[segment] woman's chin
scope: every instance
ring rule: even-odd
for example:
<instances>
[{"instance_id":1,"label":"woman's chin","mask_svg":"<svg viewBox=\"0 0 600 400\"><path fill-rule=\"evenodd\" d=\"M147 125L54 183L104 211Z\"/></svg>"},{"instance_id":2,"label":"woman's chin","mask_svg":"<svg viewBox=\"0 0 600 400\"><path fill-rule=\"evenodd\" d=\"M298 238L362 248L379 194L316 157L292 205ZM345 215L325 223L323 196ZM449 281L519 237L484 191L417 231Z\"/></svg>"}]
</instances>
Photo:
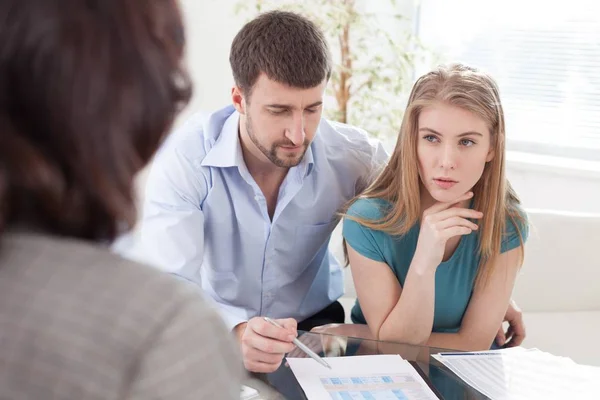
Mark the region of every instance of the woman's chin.
<instances>
[{"instance_id":1,"label":"woman's chin","mask_svg":"<svg viewBox=\"0 0 600 400\"><path fill-rule=\"evenodd\" d=\"M453 202L466 193L459 189L454 188L450 189L442 189L436 188L430 192L431 197L437 202L446 203Z\"/></svg>"}]
</instances>

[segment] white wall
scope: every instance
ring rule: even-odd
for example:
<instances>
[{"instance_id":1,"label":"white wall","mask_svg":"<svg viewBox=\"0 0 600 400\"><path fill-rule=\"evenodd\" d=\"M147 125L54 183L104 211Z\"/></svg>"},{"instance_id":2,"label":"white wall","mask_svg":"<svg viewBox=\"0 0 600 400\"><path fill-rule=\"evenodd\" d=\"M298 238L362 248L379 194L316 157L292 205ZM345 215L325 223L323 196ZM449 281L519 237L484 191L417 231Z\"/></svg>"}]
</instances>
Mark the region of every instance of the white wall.
<instances>
[{"instance_id":1,"label":"white wall","mask_svg":"<svg viewBox=\"0 0 600 400\"><path fill-rule=\"evenodd\" d=\"M230 45L235 35L243 25L247 18L243 15L234 15L234 6L238 0L180 0L186 26L187 44L186 58L189 70L195 86L194 95L192 101L180 117L179 122L198 110L215 110L230 103L230 92L233 82L229 61L229 55Z\"/></svg>"}]
</instances>

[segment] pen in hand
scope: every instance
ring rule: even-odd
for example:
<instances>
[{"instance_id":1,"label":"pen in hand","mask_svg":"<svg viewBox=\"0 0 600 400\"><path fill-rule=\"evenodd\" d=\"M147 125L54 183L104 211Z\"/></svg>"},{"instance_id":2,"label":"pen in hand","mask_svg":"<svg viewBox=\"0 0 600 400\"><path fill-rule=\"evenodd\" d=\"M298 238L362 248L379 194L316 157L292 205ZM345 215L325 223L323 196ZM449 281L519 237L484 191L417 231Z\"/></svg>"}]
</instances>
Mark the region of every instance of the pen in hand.
<instances>
[{"instance_id":1,"label":"pen in hand","mask_svg":"<svg viewBox=\"0 0 600 400\"><path fill-rule=\"evenodd\" d=\"M299 349L303 351L309 356L322 365L327 368L332 369L331 366L304 344L296 338L294 338L293 342ZM275 321L268 317L264 317L265 320L275 326L282 328L282 326Z\"/></svg>"}]
</instances>

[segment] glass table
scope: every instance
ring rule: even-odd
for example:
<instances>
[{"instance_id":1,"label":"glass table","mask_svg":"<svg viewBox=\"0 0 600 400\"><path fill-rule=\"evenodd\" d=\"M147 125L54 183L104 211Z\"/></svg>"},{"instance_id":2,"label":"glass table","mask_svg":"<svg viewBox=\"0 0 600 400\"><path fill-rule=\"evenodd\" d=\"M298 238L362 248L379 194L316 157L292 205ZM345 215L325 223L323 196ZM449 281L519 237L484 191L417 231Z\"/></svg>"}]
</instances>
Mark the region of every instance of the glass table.
<instances>
[{"instance_id":1,"label":"glass table","mask_svg":"<svg viewBox=\"0 0 600 400\"><path fill-rule=\"evenodd\" d=\"M437 396L441 399L453 400L476 399L489 399L469 386L448 369L432 357L433 354L455 350L442 349L388 342L370 340L325 334L312 333L299 331L299 339L321 356L332 357L339 357L359 355L397 354L409 362L417 370ZM270 374L254 374L245 384L259 389L259 395L256 399L268 400L283 399L307 399L284 357L282 364L278 370ZM304 353L297 349L287 355L287 358L296 357L307 357Z\"/></svg>"}]
</instances>

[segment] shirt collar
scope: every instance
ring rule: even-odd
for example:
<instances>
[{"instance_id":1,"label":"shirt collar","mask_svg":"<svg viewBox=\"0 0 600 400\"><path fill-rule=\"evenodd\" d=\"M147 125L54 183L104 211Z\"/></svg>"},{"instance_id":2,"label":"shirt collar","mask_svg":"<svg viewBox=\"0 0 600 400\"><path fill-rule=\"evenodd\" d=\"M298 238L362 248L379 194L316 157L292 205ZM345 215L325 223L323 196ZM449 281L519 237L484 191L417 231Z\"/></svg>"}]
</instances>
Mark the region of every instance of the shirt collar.
<instances>
[{"instance_id":1,"label":"shirt collar","mask_svg":"<svg viewBox=\"0 0 600 400\"><path fill-rule=\"evenodd\" d=\"M303 171L303 177L309 176L314 167L314 158L312 149L315 144L315 140L313 140L313 141L308 147L306 152L305 153L300 165L302 165L301 171ZM315 139L319 139L318 138L318 131L315 136Z\"/></svg>"},{"instance_id":2,"label":"shirt collar","mask_svg":"<svg viewBox=\"0 0 600 400\"><path fill-rule=\"evenodd\" d=\"M238 112L232 107L228 107L220 112L215 114L215 118L222 120L223 116L218 114L225 112L231 113L226 119L219 134L202 162L202 166L219 167L229 167L240 166L244 164L241 146L239 140L238 130L240 117ZM207 129L220 129L213 122L213 116L208 120Z\"/></svg>"},{"instance_id":3,"label":"shirt collar","mask_svg":"<svg viewBox=\"0 0 600 400\"><path fill-rule=\"evenodd\" d=\"M246 167L243 157L239 135L239 128L240 114L232 107L229 106L209 119L206 129L218 129L214 120L223 120L222 112L228 112L232 113L226 119L216 140L202 162L202 166L217 167ZM302 160L297 169L303 178L307 176L313 171L314 165L313 146L317 143L319 131L316 132L315 139L307 149Z\"/></svg>"}]
</instances>

